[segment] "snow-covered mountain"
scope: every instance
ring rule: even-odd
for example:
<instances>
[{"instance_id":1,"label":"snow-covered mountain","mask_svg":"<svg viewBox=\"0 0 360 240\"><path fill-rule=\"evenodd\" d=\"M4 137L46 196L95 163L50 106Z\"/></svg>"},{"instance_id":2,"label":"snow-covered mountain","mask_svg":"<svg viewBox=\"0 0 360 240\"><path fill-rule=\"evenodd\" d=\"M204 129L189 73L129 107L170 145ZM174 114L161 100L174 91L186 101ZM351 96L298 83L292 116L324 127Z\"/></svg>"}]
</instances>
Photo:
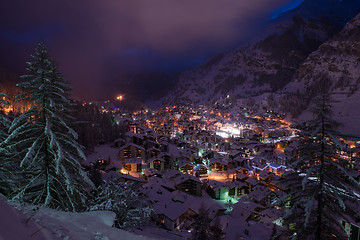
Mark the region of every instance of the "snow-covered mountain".
<instances>
[{"instance_id":1,"label":"snow-covered mountain","mask_svg":"<svg viewBox=\"0 0 360 240\"><path fill-rule=\"evenodd\" d=\"M284 92L289 93L278 98L284 111L288 111L292 108L298 111L305 109L309 103L319 90L319 88L325 87L328 92L332 93L333 103L333 112L334 118L344 124L343 128L349 132L360 134L360 120L355 116L359 116L360 112L359 103L360 105L360 14L348 22L344 29L328 41L324 43L315 51L301 64L292 81L283 88Z\"/></svg>"},{"instance_id":2,"label":"snow-covered mountain","mask_svg":"<svg viewBox=\"0 0 360 240\"><path fill-rule=\"evenodd\" d=\"M179 78L177 87L163 99L163 104L169 104L190 101L196 104L211 104L221 97L228 95L236 99L246 99L277 92L283 93L294 87L290 83L296 79L301 78L301 69L306 67L302 64L308 61L308 57L322 44L332 37L342 29L344 25L360 11L360 2L351 0L305 0L299 7L280 16L268 27L259 41L235 49L227 53L221 54L211 59L206 63L196 68L183 72Z\"/></svg>"}]
</instances>

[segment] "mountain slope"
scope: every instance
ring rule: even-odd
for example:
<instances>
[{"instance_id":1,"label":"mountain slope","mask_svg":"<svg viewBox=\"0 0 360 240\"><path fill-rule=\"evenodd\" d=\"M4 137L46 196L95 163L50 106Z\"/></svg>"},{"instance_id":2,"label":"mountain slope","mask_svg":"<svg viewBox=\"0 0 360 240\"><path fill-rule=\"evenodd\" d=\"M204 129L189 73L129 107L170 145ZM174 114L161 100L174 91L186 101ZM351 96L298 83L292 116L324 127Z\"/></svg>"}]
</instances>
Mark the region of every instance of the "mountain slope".
<instances>
[{"instance_id":1,"label":"mountain slope","mask_svg":"<svg viewBox=\"0 0 360 240\"><path fill-rule=\"evenodd\" d=\"M317 51L313 52L299 68L294 77L293 81L286 85L282 90L288 94L281 96L278 101L281 102L282 110L289 111L289 108L295 109L299 115L302 110L306 109L314 96L322 89L329 92L334 100L333 107L333 114L335 119L343 123L343 129L346 131L360 134L360 121L356 116L360 116L360 108L358 107L360 103L360 13L348 23L344 29L328 41L321 45ZM302 117L307 114L305 112Z\"/></svg>"},{"instance_id":2,"label":"mountain slope","mask_svg":"<svg viewBox=\"0 0 360 240\"><path fill-rule=\"evenodd\" d=\"M346 22L352 18L360 9L360 4L355 1L321 0L305 0L299 7L280 16L265 32L262 40L244 47L239 47L228 53L218 55L206 63L192 70L184 72L179 78L178 84L174 91L164 98L163 103L168 104L190 101L197 104L212 104L220 97L228 95L237 98L246 98L260 95L267 92L273 92L281 90L286 85L292 81L299 67L311 53L317 49L320 45L342 29Z\"/></svg>"}]
</instances>

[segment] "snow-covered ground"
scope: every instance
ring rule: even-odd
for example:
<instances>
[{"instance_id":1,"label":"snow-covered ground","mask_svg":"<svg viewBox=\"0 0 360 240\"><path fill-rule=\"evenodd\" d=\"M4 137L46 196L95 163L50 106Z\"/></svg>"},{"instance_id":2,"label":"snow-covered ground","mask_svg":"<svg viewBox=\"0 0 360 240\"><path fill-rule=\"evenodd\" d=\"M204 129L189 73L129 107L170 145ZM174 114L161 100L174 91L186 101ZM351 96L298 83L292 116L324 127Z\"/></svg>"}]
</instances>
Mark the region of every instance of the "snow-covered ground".
<instances>
[{"instance_id":1,"label":"snow-covered ground","mask_svg":"<svg viewBox=\"0 0 360 240\"><path fill-rule=\"evenodd\" d=\"M41 207L37 208L33 206L20 206L23 212L13 207L4 200L0 198L0 211L1 215L0 222L0 240L60 240L89 240L93 239L98 240L153 240L158 239L135 234L112 227L113 222L115 217L115 213L108 211L99 211L79 213L66 212L58 211Z\"/></svg>"},{"instance_id":2,"label":"snow-covered ground","mask_svg":"<svg viewBox=\"0 0 360 240\"><path fill-rule=\"evenodd\" d=\"M86 162L88 163L95 162L99 159L108 160L110 157L111 161L114 161L119 160L119 149L114 147L111 147L110 144L103 144L105 145L100 145L95 147L94 152L90 154L87 158Z\"/></svg>"}]
</instances>

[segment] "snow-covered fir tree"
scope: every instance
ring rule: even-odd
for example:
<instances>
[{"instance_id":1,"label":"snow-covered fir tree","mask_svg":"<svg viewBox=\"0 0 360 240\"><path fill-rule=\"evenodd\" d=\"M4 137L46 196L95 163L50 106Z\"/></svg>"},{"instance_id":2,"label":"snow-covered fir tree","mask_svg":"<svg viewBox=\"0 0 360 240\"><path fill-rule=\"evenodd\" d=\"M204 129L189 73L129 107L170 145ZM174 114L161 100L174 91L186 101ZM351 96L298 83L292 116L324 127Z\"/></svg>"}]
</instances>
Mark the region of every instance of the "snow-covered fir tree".
<instances>
[{"instance_id":1,"label":"snow-covered fir tree","mask_svg":"<svg viewBox=\"0 0 360 240\"><path fill-rule=\"evenodd\" d=\"M11 123L9 117L7 117L4 113L4 107L10 103L6 100L7 96L6 94L0 92L0 142L4 141L7 138L8 134L8 130L10 126Z\"/></svg>"},{"instance_id":2,"label":"snow-covered fir tree","mask_svg":"<svg viewBox=\"0 0 360 240\"><path fill-rule=\"evenodd\" d=\"M92 187L92 183L83 170L80 161L85 159L82 148L76 141L77 135L69 125L72 120L68 112L71 105L69 94L70 89L66 81L58 70L53 62L49 59L47 47L44 43L39 43L35 49L35 53L32 57L33 62L28 62L27 73L23 78L28 80L17 85L25 91L17 96L17 100L32 100L33 106L13 121L9 131L9 135L2 145L7 151L11 153L14 159L21 159L18 163L21 168L21 174L18 178L18 188L12 198L35 204L39 204L53 208L74 211L83 206L87 193L85 188Z\"/></svg>"},{"instance_id":3,"label":"snow-covered fir tree","mask_svg":"<svg viewBox=\"0 0 360 240\"><path fill-rule=\"evenodd\" d=\"M6 154L6 150L5 152L4 149L1 149L1 144L8 136L8 131L10 127L11 123L11 121L9 116L5 115L3 111L5 106L9 104L9 103L10 102L6 101L7 95L3 93L0 93L0 157L1 161L0 166L0 193L7 195L11 192L12 174L14 171L11 166L11 160L9 154Z\"/></svg>"},{"instance_id":4,"label":"snow-covered fir tree","mask_svg":"<svg viewBox=\"0 0 360 240\"><path fill-rule=\"evenodd\" d=\"M195 219L195 220L192 225L193 226L192 233L191 240L218 240L222 239L223 235L223 233L220 226L219 220L216 220L214 225L210 226L211 220L209 216L208 210L205 209L204 205L201 205L200 209L199 207L199 212Z\"/></svg>"},{"instance_id":5,"label":"snow-covered fir tree","mask_svg":"<svg viewBox=\"0 0 360 240\"><path fill-rule=\"evenodd\" d=\"M284 220L287 230L284 234L291 236L295 239L346 239L347 237L341 222L344 220L352 222L359 217L360 201L359 197L360 191L360 184L348 174L348 170L351 166L349 159L341 156L341 153L347 150L339 140L343 134L337 131L338 123L331 118L331 107L329 94L323 93L315 101L312 111L314 118L299 125L298 141L297 156L289 160L290 166L294 171L289 172L285 177L285 183L290 190L286 198L281 202L287 206L286 213Z\"/></svg>"},{"instance_id":6,"label":"snow-covered fir tree","mask_svg":"<svg viewBox=\"0 0 360 240\"><path fill-rule=\"evenodd\" d=\"M146 205L146 201L139 195L138 190L135 184L131 183L119 182L114 182L110 181L110 182L104 184L100 187L98 192L94 198L88 210L107 210L115 212L116 216L114 224L115 227L129 230L135 228L140 228L144 224L148 222L151 214L153 210Z\"/></svg>"}]
</instances>

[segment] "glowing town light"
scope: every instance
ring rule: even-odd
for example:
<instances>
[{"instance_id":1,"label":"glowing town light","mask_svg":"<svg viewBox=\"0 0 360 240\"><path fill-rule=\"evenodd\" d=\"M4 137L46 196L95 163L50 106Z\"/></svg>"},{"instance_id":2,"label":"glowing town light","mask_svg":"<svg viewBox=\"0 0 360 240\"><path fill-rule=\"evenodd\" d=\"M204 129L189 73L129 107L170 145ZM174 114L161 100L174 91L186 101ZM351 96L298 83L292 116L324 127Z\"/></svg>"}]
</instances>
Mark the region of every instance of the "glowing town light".
<instances>
[{"instance_id":1,"label":"glowing town light","mask_svg":"<svg viewBox=\"0 0 360 240\"><path fill-rule=\"evenodd\" d=\"M123 95L119 95L117 98L118 101L119 99L119 101L123 100Z\"/></svg>"},{"instance_id":2,"label":"glowing town light","mask_svg":"<svg viewBox=\"0 0 360 240\"><path fill-rule=\"evenodd\" d=\"M238 127L234 125L220 125L219 129L216 132L216 134L224 138L235 137L239 137L241 135L241 131L242 127Z\"/></svg>"}]
</instances>

